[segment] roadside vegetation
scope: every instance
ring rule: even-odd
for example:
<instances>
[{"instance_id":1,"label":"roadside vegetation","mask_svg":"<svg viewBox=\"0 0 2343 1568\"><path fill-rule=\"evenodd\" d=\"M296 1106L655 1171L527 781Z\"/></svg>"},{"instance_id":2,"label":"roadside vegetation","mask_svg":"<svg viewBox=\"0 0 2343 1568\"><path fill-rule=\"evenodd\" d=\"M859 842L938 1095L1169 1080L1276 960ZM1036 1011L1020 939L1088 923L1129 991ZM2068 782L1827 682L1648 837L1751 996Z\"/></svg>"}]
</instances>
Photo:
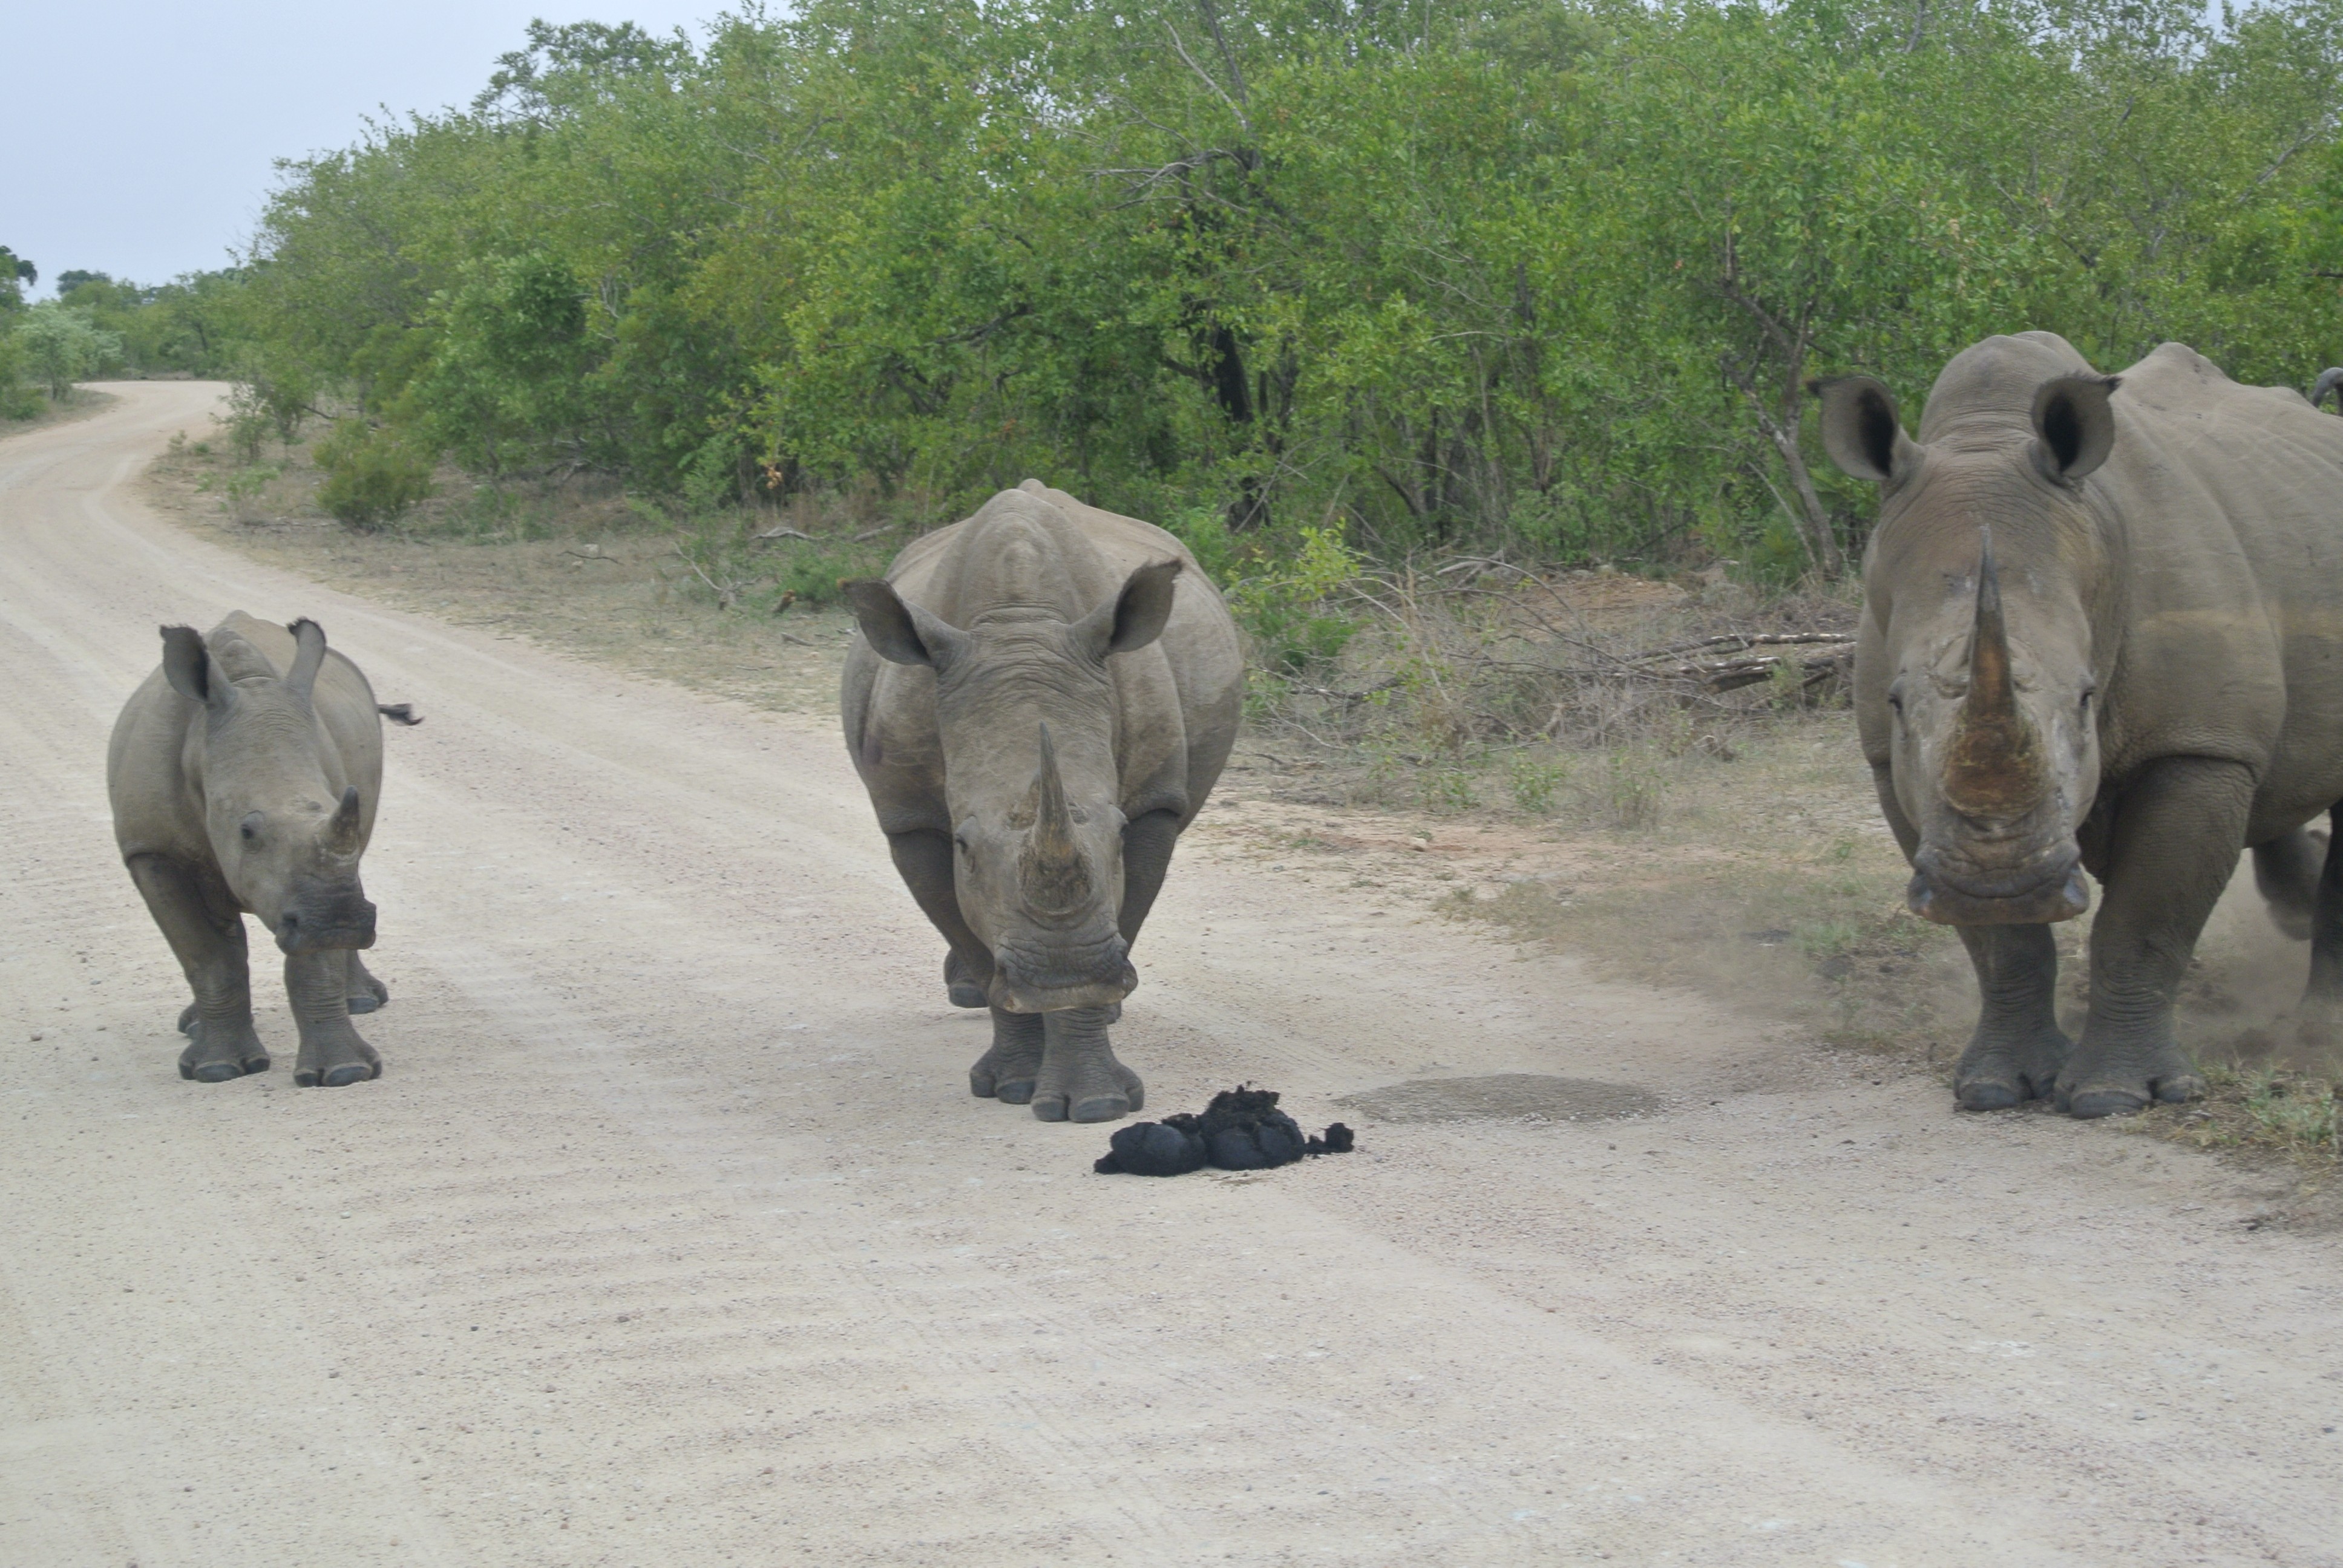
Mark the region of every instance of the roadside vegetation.
<instances>
[{"instance_id":1,"label":"roadside vegetation","mask_svg":"<svg viewBox=\"0 0 2343 1568\"><path fill-rule=\"evenodd\" d=\"M234 359L265 401L362 424L335 448L354 508L395 512L428 461L500 481L591 472L693 508L859 494L920 525L1036 473L1133 516L1220 518L1250 553L1290 559L1315 528L1376 563L1461 549L1536 564L1670 571L1727 558L1766 580L1838 574L1861 548L1871 498L1816 459L1803 382L1858 368L1885 377L1914 407L1949 354L1996 329L2049 327L2108 367L2180 337L2246 379L2298 385L2343 356L2336 304L2343 16L2331 0L2278 0L2221 14L2157 0L1630 5L1600 0L1491 0L1459 10L1188 0L1109 10L1062 1L815 0L787 16L753 11L718 19L703 45L622 26L535 25L470 107L383 121L350 148L289 163L233 285Z\"/></svg>"},{"instance_id":2,"label":"roadside vegetation","mask_svg":"<svg viewBox=\"0 0 2343 1568\"><path fill-rule=\"evenodd\" d=\"M152 289L116 281L101 273L68 270L56 277L57 297L28 304L25 293L39 283L36 263L0 246L0 433L11 423L42 419L87 401L77 384L105 375L143 376L229 375L240 362L231 351L228 303L239 281L234 273L203 274Z\"/></svg>"}]
</instances>

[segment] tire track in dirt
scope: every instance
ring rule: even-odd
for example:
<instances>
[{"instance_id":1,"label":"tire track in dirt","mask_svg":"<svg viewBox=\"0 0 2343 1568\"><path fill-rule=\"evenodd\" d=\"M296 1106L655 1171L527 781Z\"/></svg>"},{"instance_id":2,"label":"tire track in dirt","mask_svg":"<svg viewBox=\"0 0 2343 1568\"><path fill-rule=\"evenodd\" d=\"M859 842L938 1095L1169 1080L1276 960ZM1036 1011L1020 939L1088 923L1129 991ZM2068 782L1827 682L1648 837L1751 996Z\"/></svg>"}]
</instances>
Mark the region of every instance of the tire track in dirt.
<instances>
[{"instance_id":1,"label":"tire track in dirt","mask_svg":"<svg viewBox=\"0 0 2343 1568\"><path fill-rule=\"evenodd\" d=\"M1425 1074L1543 1070L1646 1084L1675 1109L1634 1123L1369 1126L1363 1152L1255 1179L1102 1180L1086 1172L1102 1138L966 1097L982 1024L941 1005L938 941L917 922L829 727L754 713L301 584L187 538L144 514L124 481L211 393L158 384L96 418L0 445L0 1050L15 1070L0 1094L0 1192L15 1221L1 1251L0 1458L0 1561L50 1563L1342 1562L2018 1563L2343 1561L2334 1343L2343 1273L2328 1239L2244 1230L2258 1187L2201 1158L2044 1118L1955 1119L1930 1081L1888 1078L1687 998L1592 983L1570 962L1526 961L1469 930L1300 888L1206 843L1185 851L1140 954L1145 980L1119 1039L1162 1111L1249 1076L1322 1121L1331 1096ZM385 1080L347 1091L294 1091L285 1072L208 1089L176 1078L177 975L111 853L101 783L105 730L153 658L156 621L309 612L427 726L390 735L387 795L368 869L393 1005L360 1023L390 1062ZM292 1048L275 978L258 980L264 1040Z\"/></svg>"}]
</instances>

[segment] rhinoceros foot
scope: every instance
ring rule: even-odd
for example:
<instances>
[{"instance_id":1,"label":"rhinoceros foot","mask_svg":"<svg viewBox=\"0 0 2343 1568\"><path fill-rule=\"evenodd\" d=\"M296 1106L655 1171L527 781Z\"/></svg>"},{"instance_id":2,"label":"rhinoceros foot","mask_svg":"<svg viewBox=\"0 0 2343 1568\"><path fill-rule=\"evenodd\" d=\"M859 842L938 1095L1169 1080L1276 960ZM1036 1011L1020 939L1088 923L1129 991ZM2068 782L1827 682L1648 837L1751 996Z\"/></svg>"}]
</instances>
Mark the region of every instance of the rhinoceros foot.
<instances>
[{"instance_id":1,"label":"rhinoceros foot","mask_svg":"<svg viewBox=\"0 0 2343 1568\"><path fill-rule=\"evenodd\" d=\"M312 1024L305 1029L294 1079L297 1086L338 1088L380 1077L383 1060L374 1048L362 1039L344 1018Z\"/></svg>"},{"instance_id":2,"label":"rhinoceros foot","mask_svg":"<svg viewBox=\"0 0 2343 1568\"><path fill-rule=\"evenodd\" d=\"M970 973L956 951L948 951L944 961L943 973L950 1004L959 1008L976 1009L986 1007L988 1003L985 985Z\"/></svg>"},{"instance_id":3,"label":"rhinoceros foot","mask_svg":"<svg viewBox=\"0 0 2343 1568\"><path fill-rule=\"evenodd\" d=\"M2072 1047L2066 1037L2054 1027L2013 1038L2006 1034L1988 1035L1982 1028L1962 1058L1954 1075L1956 1101L1961 1111L1984 1111L2011 1109L2036 1099L2049 1100Z\"/></svg>"},{"instance_id":4,"label":"rhinoceros foot","mask_svg":"<svg viewBox=\"0 0 2343 1568\"><path fill-rule=\"evenodd\" d=\"M371 1013L385 1006L389 999L387 988L364 967L356 950L351 950L347 958L348 966L347 1010L353 1015Z\"/></svg>"},{"instance_id":5,"label":"rhinoceros foot","mask_svg":"<svg viewBox=\"0 0 2343 1568\"><path fill-rule=\"evenodd\" d=\"M990 1049L970 1068L970 1093L979 1098L998 1098L1005 1103L1021 1105L1031 1101L1044 1054L1045 1031L1042 1015L1013 1013L995 1007L991 1014L995 1032Z\"/></svg>"},{"instance_id":6,"label":"rhinoceros foot","mask_svg":"<svg viewBox=\"0 0 2343 1568\"><path fill-rule=\"evenodd\" d=\"M2182 1103L2200 1097L2205 1092L2205 1081L2176 1043L2165 1043L2153 1050L2134 1054L2114 1050L2094 1050L2087 1040L2059 1078L2056 1091L2058 1108L2081 1120L2137 1113L2154 1102Z\"/></svg>"},{"instance_id":7,"label":"rhinoceros foot","mask_svg":"<svg viewBox=\"0 0 2343 1568\"><path fill-rule=\"evenodd\" d=\"M207 1031L192 1006L182 1014L177 1026L190 1040L178 1060L178 1070L183 1080L208 1083L225 1082L249 1074L266 1072L272 1067L270 1057L248 1025L239 1030L226 1026Z\"/></svg>"},{"instance_id":8,"label":"rhinoceros foot","mask_svg":"<svg viewBox=\"0 0 2343 1568\"><path fill-rule=\"evenodd\" d=\"M1042 1015L1045 1028L1045 1051L1031 1103L1036 1119L1050 1121L1097 1122L1119 1120L1144 1108L1144 1089L1140 1077L1115 1059L1106 1032L1111 1006L1055 1010Z\"/></svg>"}]
</instances>

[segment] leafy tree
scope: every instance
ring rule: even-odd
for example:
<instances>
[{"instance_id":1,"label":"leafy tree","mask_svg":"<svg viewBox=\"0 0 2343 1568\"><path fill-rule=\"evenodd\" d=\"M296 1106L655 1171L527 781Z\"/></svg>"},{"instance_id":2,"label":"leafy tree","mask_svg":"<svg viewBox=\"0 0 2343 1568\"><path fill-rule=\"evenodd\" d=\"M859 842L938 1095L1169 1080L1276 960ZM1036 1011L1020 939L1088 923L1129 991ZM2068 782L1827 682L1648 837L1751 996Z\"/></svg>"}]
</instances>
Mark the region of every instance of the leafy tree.
<instances>
[{"instance_id":1,"label":"leafy tree","mask_svg":"<svg viewBox=\"0 0 2343 1568\"><path fill-rule=\"evenodd\" d=\"M1322 539L1395 555L1427 544L1651 563L1725 552L1779 571L1839 571L1861 547L1862 497L1816 462L1801 387L1809 376L1864 368L1919 397L1944 359L1986 332L2050 327L2110 367L2180 337L2245 377L2295 382L2342 357L2343 0L2267 0L2213 20L2183 0L1480 0L1454 11L1285 0L811 0L790 16L732 15L700 45L626 26L534 25L470 109L377 124L348 149L286 166L245 266L205 293L85 281L75 294L144 366L177 352L128 324L192 321L258 386L347 395L408 449L503 477L598 470L696 505L807 489L869 489L905 514L935 518L1035 473L1135 514L1184 519L1237 559Z\"/></svg>"},{"instance_id":2,"label":"leafy tree","mask_svg":"<svg viewBox=\"0 0 2343 1568\"><path fill-rule=\"evenodd\" d=\"M10 335L32 375L46 386L50 397L60 402L70 397L75 383L118 361L122 347L118 336L94 327L85 314L51 300L33 306L14 326Z\"/></svg>"}]
</instances>

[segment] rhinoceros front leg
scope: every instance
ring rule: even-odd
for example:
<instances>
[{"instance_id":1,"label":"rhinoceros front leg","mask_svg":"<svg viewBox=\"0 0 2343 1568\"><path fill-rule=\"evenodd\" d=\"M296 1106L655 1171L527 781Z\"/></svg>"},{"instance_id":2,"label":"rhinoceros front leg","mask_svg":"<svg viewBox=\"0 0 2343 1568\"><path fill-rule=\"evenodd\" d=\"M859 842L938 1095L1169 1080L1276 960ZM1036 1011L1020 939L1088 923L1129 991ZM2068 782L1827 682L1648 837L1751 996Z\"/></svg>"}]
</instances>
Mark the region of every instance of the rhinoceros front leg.
<instances>
[{"instance_id":1,"label":"rhinoceros front leg","mask_svg":"<svg viewBox=\"0 0 2343 1568\"><path fill-rule=\"evenodd\" d=\"M957 902L952 844L948 835L928 829L889 834L891 859L916 902L950 945L944 973L951 1004L968 1008L986 1006L994 968L990 951L968 926Z\"/></svg>"},{"instance_id":2,"label":"rhinoceros front leg","mask_svg":"<svg viewBox=\"0 0 2343 1568\"><path fill-rule=\"evenodd\" d=\"M162 856L142 855L129 860L126 868L183 969L196 1000L179 1016L178 1028L190 1039L178 1061L181 1078L202 1082L219 1082L269 1070L271 1062L253 1027L246 940L242 915L222 898L208 897L198 875Z\"/></svg>"},{"instance_id":3,"label":"rhinoceros front leg","mask_svg":"<svg viewBox=\"0 0 2343 1568\"><path fill-rule=\"evenodd\" d=\"M970 1091L976 1098L997 1098L1008 1104L1027 1104L1032 1101L1043 1058L1045 1039L1043 1014L1015 1013L995 1006L990 1010L993 1026L992 1045L970 1070Z\"/></svg>"},{"instance_id":4,"label":"rhinoceros front leg","mask_svg":"<svg viewBox=\"0 0 2343 1568\"><path fill-rule=\"evenodd\" d=\"M1118 916L1118 929L1126 944L1134 942L1161 888L1181 829L1178 817L1169 810L1150 811L1127 823L1123 831L1124 894Z\"/></svg>"},{"instance_id":5,"label":"rhinoceros front leg","mask_svg":"<svg viewBox=\"0 0 2343 1568\"><path fill-rule=\"evenodd\" d=\"M360 1036L350 1020L348 1003L352 985L351 953L345 949L288 954L285 966L286 988L301 1040L294 1081L300 1086L340 1087L380 1077L381 1056Z\"/></svg>"},{"instance_id":6,"label":"rhinoceros front leg","mask_svg":"<svg viewBox=\"0 0 2343 1568\"><path fill-rule=\"evenodd\" d=\"M1041 1015L1044 1025L1043 1057L1031 1102L1035 1118L1050 1121L1097 1122L1120 1119L1144 1108L1143 1086L1138 1075L1114 1058L1107 1029L1113 1009L1101 1006L1054 1010Z\"/></svg>"},{"instance_id":7,"label":"rhinoceros front leg","mask_svg":"<svg viewBox=\"0 0 2343 1568\"><path fill-rule=\"evenodd\" d=\"M2073 1045L2056 1021L2054 1004L2058 956L2049 925L1959 927L1977 978L1982 1010L1974 1035L1955 1072L1956 1101L1961 1109L1979 1111L2011 1108L2032 1099L2049 1099Z\"/></svg>"},{"instance_id":8,"label":"rhinoceros front leg","mask_svg":"<svg viewBox=\"0 0 2343 1568\"><path fill-rule=\"evenodd\" d=\"M2136 1112L2153 1101L2180 1102L2201 1094L2204 1083L2176 1038L2174 1008L2197 936L2237 866L2251 802L2252 779L2243 765L2198 758L2169 758L2152 764L2121 795L2110 829L2102 903L2091 934L2090 1009L2083 1036L2056 1081L2057 1102L2078 1118Z\"/></svg>"}]
</instances>

